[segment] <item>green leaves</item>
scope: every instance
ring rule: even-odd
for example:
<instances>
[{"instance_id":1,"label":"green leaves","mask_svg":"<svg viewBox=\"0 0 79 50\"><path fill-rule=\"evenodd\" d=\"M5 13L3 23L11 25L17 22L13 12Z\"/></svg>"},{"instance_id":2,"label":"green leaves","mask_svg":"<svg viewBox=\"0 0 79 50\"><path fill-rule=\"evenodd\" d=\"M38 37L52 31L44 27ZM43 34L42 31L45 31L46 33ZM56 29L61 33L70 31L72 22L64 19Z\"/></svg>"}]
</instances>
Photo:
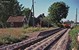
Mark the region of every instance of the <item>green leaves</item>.
<instances>
[{"instance_id":1,"label":"green leaves","mask_svg":"<svg viewBox=\"0 0 79 50\"><path fill-rule=\"evenodd\" d=\"M78 48L77 37L79 30L79 26L78 26L74 28L69 32L69 36L70 35L72 41L71 44L71 48L75 48L73 47ZM77 28L78 28L78 29L77 30Z\"/></svg>"},{"instance_id":2,"label":"green leaves","mask_svg":"<svg viewBox=\"0 0 79 50\"><path fill-rule=\"evenodd\" d=\"M69 7L63 2L56 2L50 6L48 10L49 14L49 18L50 16L52 18L52 22L56 23L60 23L61 19L68 17L67 16Z\"/></svg>"},{"instance_id":3,"label":"green leaves","mask_svg":"<svg viewBox=\"0 0 79 50\"><path fill-rule=\"evenodd\" d=\"M10 44L22 41L23 40L28 38L28 36L24 34L21 34L20 37L17 37L10 34L7 34L3 36L0 36L0 45L4 45L2 44L6 45L4 44Z\"/></svg>"},{"instance_id":4,"label":"green leaves","mask_svg":"<svg viewBox=\"0 0 79 50\"><path fill-rule=\"evenodd\" d=\"M31 14L31 10L28 8L24 8L22 12L22 15L25 15L27 18L28 20L29 16L30 14L31 16L30 12Z\"/></svg>"},{"instance_id":5,"label":"green leaves","mask_svg":"<svg viewBox=\"0 0 79 50\"><path fill-rule=\"evenodd\" d=\"M22 15L21 12L22 14L21 10L23 9L22 4L21 6L17 0L0 0L0 23L2 23L4 24L3 28L6 24L6 22L9 16L13 16ZM3 24L0 24L1 25Z\"/></svg>"}]
</instances>

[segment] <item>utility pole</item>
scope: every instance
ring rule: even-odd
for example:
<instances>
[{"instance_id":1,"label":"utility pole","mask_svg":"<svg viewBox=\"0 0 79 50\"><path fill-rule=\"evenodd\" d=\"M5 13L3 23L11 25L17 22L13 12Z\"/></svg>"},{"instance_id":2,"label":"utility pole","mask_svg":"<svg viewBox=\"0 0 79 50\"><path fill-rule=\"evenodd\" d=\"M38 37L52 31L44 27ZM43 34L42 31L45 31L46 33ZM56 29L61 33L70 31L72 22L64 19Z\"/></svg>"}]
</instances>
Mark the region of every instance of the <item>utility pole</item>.
<instances>
[{"instance_id":1,"label":"utility pole","mask_svg":"<svg viewBox=\"0 0 79 50\"><path fill-rule=\"evenodd\" d=\"M32 0L32 4L33 14L32 13L33 19L33 28L35 24L34 17L34 0Z\"/></svg>"},{"instance_id":2,"label":"utility pole","mask_svg":"<svg viewBox=\"0 0 79 50\"><path fill-rule=\"evenodd\" d=\"M76 7L76 14L75 23L77 27L77 13L78 9Z\"/></svg>"}]
</instances>

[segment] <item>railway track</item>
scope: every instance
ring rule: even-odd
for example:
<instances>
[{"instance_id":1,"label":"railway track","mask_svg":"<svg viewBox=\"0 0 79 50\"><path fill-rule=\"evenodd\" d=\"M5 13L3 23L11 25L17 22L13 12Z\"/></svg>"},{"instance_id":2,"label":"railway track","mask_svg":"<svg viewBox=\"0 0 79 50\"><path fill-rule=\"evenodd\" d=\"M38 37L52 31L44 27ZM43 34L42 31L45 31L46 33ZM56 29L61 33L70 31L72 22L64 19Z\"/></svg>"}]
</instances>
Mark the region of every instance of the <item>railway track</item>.
<instances>
[{"instance_id":1,"label":"railway track","mask_svg":"<svg viewBox=\"0 0 79 50\"><path fill-rule=\"evenodd\" d=\"M54 44L52 44L49 46L47 46L49 47L44 49L46 50L68 50L67 45L69 40L68 36L69 37L68 33L70 30L69 28L68 30L60 39L59 37L59 41L58 39Z\"/></svg>"},{"instance_id":2,"label":"railway track","mask_svg":"<svg viewBox=\"0 0 79 50\"><path fill-rule=\"evenodd\" d=\"M57 34L52 35L41 41L35 44L30 46L31 47L29 47L24 50L48 50L46 48L52 43L53 43L57 40L62 36L63 36L63 34L68 30L66 29L65 29L61 31L56 33Z\"/></svg>"},{"instance_id":3,"label":"railway track","mask_svg":"<svg viewBox=\"0 0 79 50\"><path fill-rule=\"evenodd\" d=\"M48 48L48 46L52 43L56 41L61 37L62 37L67 30L68 29L59 28L54 30L48 31L48 34L44 36L40 36L29 39L21 42L10 45L0 48L0 50L46 50L44 49Z\"/></svg>"}]
</instances>

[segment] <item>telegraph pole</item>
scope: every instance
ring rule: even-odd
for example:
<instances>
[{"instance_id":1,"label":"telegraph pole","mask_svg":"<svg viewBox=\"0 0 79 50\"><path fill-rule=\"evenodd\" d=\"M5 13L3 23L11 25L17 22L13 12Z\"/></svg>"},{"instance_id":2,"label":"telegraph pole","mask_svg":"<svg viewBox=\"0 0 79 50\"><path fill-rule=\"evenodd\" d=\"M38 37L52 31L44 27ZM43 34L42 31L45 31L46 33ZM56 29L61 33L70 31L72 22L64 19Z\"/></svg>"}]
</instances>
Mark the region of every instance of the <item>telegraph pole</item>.
<instances>
[{"instance_id":1,"label":"telegraph pole","mask_svg":"<svg viewBox=\"0 0 79 50\"><path fill-rule=\"evenodd\" d=\"M33 19L33 28L35 24L34 17L34 0L32 0L32 4L33 14L32 13Z\"/></svg>"},{"instance_id":2,"label":"telegraph pole","mask_svg":"<svg viewBox=\"0 0 79 50\"><path fill-rule=\"evenodd\" d=\"M77 13L78 9L76 7L76 14L75 23L77 27Z\"/></svg>"}]
</instances>

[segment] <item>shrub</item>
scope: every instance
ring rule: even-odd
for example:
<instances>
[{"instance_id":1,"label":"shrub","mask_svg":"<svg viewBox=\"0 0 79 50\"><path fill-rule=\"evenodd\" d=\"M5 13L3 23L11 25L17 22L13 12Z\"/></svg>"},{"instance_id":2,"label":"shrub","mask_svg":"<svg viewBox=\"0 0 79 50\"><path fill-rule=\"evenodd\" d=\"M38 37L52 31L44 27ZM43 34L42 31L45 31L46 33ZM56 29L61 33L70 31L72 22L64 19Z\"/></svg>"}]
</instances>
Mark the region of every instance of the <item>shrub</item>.
<instances>
[{"instance_id":1,"label":"shrub","mask_svg":"<svg viewBox=\"0 0 79 50\"><path fill-rule=\"evenodd\" d=\"M79 30L75 28L73 29L69 32L69 36L70 35L72 41L71 44L71 48L75 48L74 47L78 48L78 44L76 39L77 37L77 35L79 31Z\"/></svg>"},{"instance_id":2,"label":"shrub","mask_svg":"<svg viewBox=\"0 0 79 50\"><path fill-rule=\"evenodd\" d=\"M17 42L19 40L17 38L12 36L13 35L7 35L9 34L5 35L2 37L0 37L3 44L8 44Z\"/></svg>"},{"instance_id":3,"label":"shrub","mask_svg":"<svg viewBox=\"0 0 79 50\"><path fill-rule=\"evenodd\" d=\"M23 28L26 29L30 26L27 25L24 25Z\"/></svg>"},{"instance_id":4,"label":"shrub","mask_svg":"<svg viewBox=\"0 0 79 50\"><path fill-rule=\"evenodd\" d=\"M30 37L24 34L22 34L19 38L20 42L21 41L28 38Z\"/></svg>"},{"instance_id":5,"label":"shrub","mask_svg":"<svg viewBox=\"0 0 79 50\"><path fill-rule=\"evenodd\" d=\"M16 37L12 35L6 34L8 35L5 35L1 37L0 38L0 45L6 44L10 44L14 43L19 42L22 40L26 39L28 36L23 34L21 35L19 36L21 37Z\"/></svg>"}]
</instances>

